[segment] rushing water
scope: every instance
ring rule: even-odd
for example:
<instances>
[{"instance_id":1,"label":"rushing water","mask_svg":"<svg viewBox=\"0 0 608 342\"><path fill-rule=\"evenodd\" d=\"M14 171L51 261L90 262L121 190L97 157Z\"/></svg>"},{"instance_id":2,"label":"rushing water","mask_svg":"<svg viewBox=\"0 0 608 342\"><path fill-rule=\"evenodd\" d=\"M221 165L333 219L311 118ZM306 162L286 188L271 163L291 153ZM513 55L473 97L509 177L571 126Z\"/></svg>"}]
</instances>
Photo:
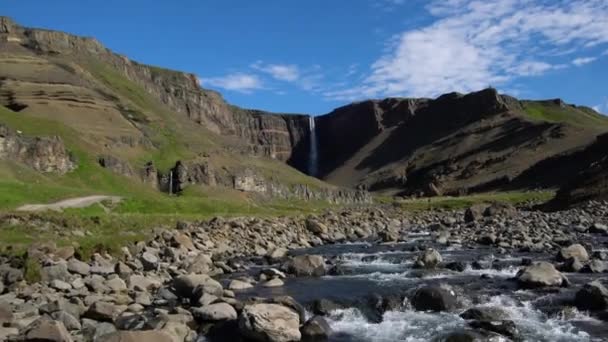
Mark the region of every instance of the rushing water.
<instances>
[{"instance_id":1,"label":"rushing water","mask_svg":"<svg viewBox=\"0 0 608 342\"><path fill-rule=\"evenodd\" d=\"M318 160L318 142L316 133L315 120L314 116L309 116L309 120L310 142L309 150L308 167L309 175L313 176L317 176Z\"/></svg>"},{"instance_id":2,"label":"rushing water","mask_svg":"<svg viewBox=\"0 0 608 342\"><path fill-rule=\"evenodd\" d=\"M566 315L560 312L564 302L573 298L576 289L596 276L587 274L566 274L574 286L556 293L519 290L512 279L520 268L521 259L528 256L536 260L549 259L549 255L518 253L510 255L494 255L495 250L488 248L465 249L454 247L433 246L441 252L445 262L460 261L471 263L477 261L492 267L485 269L475 269L469 266L461 273L443 269L433 272L421 272L411 267L417 254L412 247L425 237L409 237L414 242L389 245L378 245L369 243L334 245L295 251L295 254L321 254L340 267L340 275L330 275L318 278L289 278L284 287L276 288L257 287L238 295L245 297L253 295L269 297L283 295L289 295L306 305L317 299L323 298L344 304L346 308L333 311L327 318L333 332L329 341L339 342L396 341L441 341L441 337L451 332L467 329L467 322L458 315L469 308L476 306L494 306L506 310L517 327L524 341L568 342L573 341L608 341L608 327L602 322L574 309ZM447 284L463 289L464 305L460 311L437 313L423 312L406 309L385 312L380 323L371 322L357 303L371 294L385 295L405 292L410 297L417 287L432 284ZM510 341L499 338L492 341Z\"/></svg>"}]
</instances>

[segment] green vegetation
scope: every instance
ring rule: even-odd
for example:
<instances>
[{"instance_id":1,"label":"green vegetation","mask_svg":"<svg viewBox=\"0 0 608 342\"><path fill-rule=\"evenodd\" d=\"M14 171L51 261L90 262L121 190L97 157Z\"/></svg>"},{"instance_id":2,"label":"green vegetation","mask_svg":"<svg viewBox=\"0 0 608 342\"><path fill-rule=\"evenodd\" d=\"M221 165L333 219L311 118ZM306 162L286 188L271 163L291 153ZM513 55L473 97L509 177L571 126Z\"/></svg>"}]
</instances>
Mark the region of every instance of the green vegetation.
<instances>
[{"instance_id":1,"label":"green vegetation","mask_svg":"<svg viewBox=\"0 0 608 342\"><path fill-rule=\"evenodd\" d=\"M508 192L486 193L457 197L444 196L442 197L422 198L398 200L393 203L404 210L411 211L419 211L439 209L454 210L467 208L474 204L481 203L499 202L510 203L516 205L529 201L538 202L543 202L553 198L555 192L549 191L534 191L529 192ZM386 198L382 200L386 203Z\"/></svg>"},{"instance_id":2,"label":"green vegetation","mask_svg":"<svg viewBox=\"0 0 608 342\"><path fill-rule=\"evenodd\" d=\"M41 266L38 260L36 260L33 258L28 258L25 260L24 271L24 278L28 283L32 284L40 281L41 279Z\"/></svg>"},{"instance_id":3,"label":"green vegetation","mask_svg":"<svg viewBox=\"0 0 608 342\"><path fill-rule=\"evenodd\" d=\"M568 123L576 126L589 127L608 126L608 118L600 114L583 107L575 107L568 105L564 107L549 101L522 101L524 107L525 115L529 118L535 120L559 123Z\"/></svg>"}]
</instances>

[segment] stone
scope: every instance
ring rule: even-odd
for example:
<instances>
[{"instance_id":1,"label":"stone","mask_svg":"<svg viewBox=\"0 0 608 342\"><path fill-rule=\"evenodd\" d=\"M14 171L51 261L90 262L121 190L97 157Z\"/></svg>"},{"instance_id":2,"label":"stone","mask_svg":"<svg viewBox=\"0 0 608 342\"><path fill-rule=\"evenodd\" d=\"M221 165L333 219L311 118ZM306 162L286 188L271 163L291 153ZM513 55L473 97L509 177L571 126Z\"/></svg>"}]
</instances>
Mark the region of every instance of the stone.
<instances>
[{"instance_id":1,"label":"stone","mask_svg":"<svg viewBox=\"0 0 608 342\"><path fill-rule=\"evenodd\" d=\"M527 288L532 288L554 286L552 287L566 286L568 283L567 279L550 263L542 261L540 262L535 262L519 271L516 278L520 287Z\"/></svg>"},{"instance_id":2,"label":"stone","mask_svg":"<svg viewBox=\"0 0 608 342\"><path fill-rule=\"evenodd\" d=\"M123 292L127 291L127 286L125 282L120 278L115 276L115 277L107 281L106 280L106 285L110 288L112 292L117 293Z\"/></svg>"},{"instance_id":3,"label":"stone","mask_svg":"<svg viewBox=\"0 0 608 342\"><path fill-rule=\"evenodd\" d=\"M300 329L302 340L307 341L326 341L329 337L331 333L331 329L328 323L323 317L319 316L314 316L305 323Z\"/></svg>"},{"instance_id":4,"label":"stone","mask_svg":"<svg viewBox=\"0 0 608 342\"><path fill-rule=\"evenodd\" d=\"M103 322L113 322L119 315L121 310L114 304L105 302L98 301L93 303L85 313L84 316L87 318Z\"/></svg>"},{"instance_id":5,"label":"stone","mask_svg":"<svg viewBox=\"0 0 608 342\"><path fill-rule=\"evenodd\" d=\"M29 341L33 342L37 341L60 342L71 342L72 339L69 333L63 324L63 323L45 318L40 318L32 323L26 328L24 333L25 341Z\"/></svg>"},{"instance_id":6,"label":"stone","mask_svg":"<svg viewBox=\"0 0 608 342\"><path fill-rule=\"evenodd\" d=\"M61 291L68 291L72 289L72 286L68 283L61 280L55 279L50 282L50 286L55 289Z\"/></svg>"},{"instance_id":7,"label":"stone","mask_svg":"<svg viewBox=\"0 0 608 342\"><path fill-rule=\"evenodd\" d=\"M185 250L192 251L196 250L196 249L190 237L185 234L179 232L175 232L172 238L173 245L176 247L181 248Z\"/></svg>"},{"instance_id":8,"label":"stone","mask_svg":"<svg viewBox=\"0 0 608 342\"><path fill-rule=\"evenodd\" d=\"M450 288L439 286L426 286L417 290L411 300L411 302L415 309L419 311L446 311L451 310L457 307L457 297L455 292Z\"/></svg>"},{"instance_id":9,"label":"stone","mask_svg":"<svg viewBox=\"0 0 608 342\"><path fill-rule=\"evenodd\" d=\"M599 234L608 235L608 225L603 224L599 223L595 223L589 228L589 232L593 234Z\"/></svg>"},{"instance_id":10,"label":"stone","mask_svg":"<svg viewBox=\"0 0 608 342\"><path fill-rule=\"evenodd\" d=\"M510 320L495 321L479 320L475 320L468 323L472 328L479 329L491 332L494 332L507 337L513 338L518 336L519 332L514 322Z\"/></svg>"},{"instance_id":11,"label":"stone","mask_svg":"<svg viewBox=\"0 0 608 342\"><path fill-rule=\"evenodd\" d=\"M236 291L243 290L251 288L253 288L253 286L251 283L243 281L237 279L233 279L229 284L228 289L231 290Z\"/></svg>"},{"instance_id":12,"label":"stone","mask_svg":"<svg viewBox=\"0 0 608 342\"><path fill-rule=\"evenodd\" d=\"M157 256L149 252L144 252L141 256L140 261L141 261L145 271L153 271L157 270L159 265L159 261Z\"/></svg>"},{"instance_id":13,"label":"stone","mask_svg":"<svg viewBox=\"0 0 608 342\"><path fill-rule=\"evenodd\" d=\"M68 312L66 311L56 311L51 314L51 316L54 320L62 322L65 327L68 331L76 331L81 329L82 328L80 323L78 319Z\"/></svg>"},{"instance_id":14,"label":"stone","mask_svg":"<svg viewBox=\"0 0 608 342\"><path fill-rule=\"evenodd\" d=\"M575 304L578 309L585 310L590 310L594 311L599 310L606 310L608 307L608 290L597 280L584 285L576 294L575 299Z\"/></svg>"},{"instance_id":15,"label":"stone","mask_svg":"<svg viewBox=\"0 0 608 342\"><path fill-rule=\"evenodd\" d=\"M399 232L388 228L379 232L378 231L378 236L382 242L388 243L392 242L396 242L399 241L400 235L399 237Z\"/></svg>"},{"instance_id":16,"label":"stone","mask_svg":"<svg viewBox=\"0 0 608 342\"><path fill-rule=\"evenodd\" d=\"M301 255L294 257L288 262L287 267L288 272L293 274L297 276L322 276L326 274L325 262L322 256L318 255Z\"/></svg>"},{"instance_id":17,"label":"stone","mask_svg":"<svg viewBox=\"0 0 608 342\"><path fill-rule=\"evenodd\" d=\"M54 280L60 280L65 282L69 281L71 276L68 270L66 263L58 263L58 264L50 266L43 267L41 270L41 280L44 281L50 282Z\"/></svg>"},{"instance_id":18,"label":"stone","mask_svg":"<svg viewBox=\"0 0 608 342\"><path fill-rule=\"evenodd\" d=\"M432 269L437 267L443 260L441 254L434 249L430 248L426 250L420 255L419 255L414 265L415 268L423 268Z\"/></svg>"},{"instance_id":19,"label":"stone","mask_svg":"<svg viewBox=\"0 0 608 342\"><path fill-rule=\"evenodd\" d=\"M516 216L517 212L516 208L512 205L508 203L494 202L487 207L484 211L484 216L491 217L499 216L506 217L511 217Z\"/></svg>"},{"instance_id":20,"label":"stone","mask_svg":"<svg viewBox=\"0 0 608 342\"><path fill-rule=\"evenodd\" d=\"M6 326L11 325L14 319L14 316L11 308L8 304L4 302L0 302L0 326Z\"/></svg>"},{"instance_id":21,"label":"stone","mask_svg":"<svg viewBox=\"0 0 608 342\"><path fill-rule=\"evenodd\" d=\"M329 231L328 227L324 224L314 219L310 218L306 220L306 228L312 233L316 235L326 235Z\"/></svg>"},{"instance_id":22,"label":"stone","mask_svg":"<svg viewBox=\"0 0 608 342\"><path fill-rule=\"evenodd\" d=\"M0 325L0 341L15 341L14 337L18 336L19 332L19 329L15 327L1 327Z\"/></svg>"},{"instance_id":23,"label":"stone","mask_svg":"<svg viewBox=\"0 0 608 342\"><path fill-rule=\"evenodd\" d=\"M127 287L129 291L149 291L153 289L161 286L161 283L146 276L133 274L133 275L128 276L127 281Z\"/></svg>"},{"instance_id":24,"label":"stone","mask_svg":"<svg viewBox=\"0 0 608 342\"><path fill-rule=\"evenodd\" d=\"M464 219L466 223L477 221L483 218L484 214L484 212L488 206L485 204L475 204L467 209L465 212Z\"/></svg>"},{"instance_id":25,"label":"stone","mask_svg":"<svg viewBox=\"0 0 608 342\"><path fill-rule=\"evenodd\" d=\"M144 331L117 331L107 335L103 336L96 341L103 342L175 342L171 336L164 331L150 330L146 330Z\"/></svg>"},{"instance_id":26,"label":"stone","mask_svg":"<svg viewBox=\"0 0 608 342\"><path fill-rule=\"evenodd\" d=\"M312 309L313 313L317 315L321 315L325 316L329 314L333 311L344 308L343 307L343 306L336 303L330 300L326 299L318 299L313 302Z\"/></svg>"},{"instance_id":27,"label":"stone","mask_svg":"<svg viewBox=\"0 0 608 342\"><path fill-rule=\"evenodd\" d=\"M280 248L276 248L269 253L268 254L267 256L270 261L272 262L276 262L286 257L288 250L285 248L284 248L278 247Z\"/></svg>"},{"instance_id":28,"label":"stone","mask_svg":"<svg viewBox=\"0 0 608 342\"><path fill-rule=\"evenodd\" d=\"M272 288L273 287L280 287L284 285L284 282L279 278L274 278L262 283L262 287Z\"/></svg>"},{"instance_id":29,"label":"stone","mask_svg":"<svg viewBox=\"0 0 608 342\"><path fill-rule=\"evenodd\" d=\"M589 261L589 256L585 248L580 244L573 244L569 246L559 250L557 257L557 261L566 261L572 258L576 259L583 263Z\"/></svg>"},{"instance_id":30,"label":"stone","mask_svg":"<svg viewBox=\"0 0 608 342\"><path fill-rule=\"evenodd\" d=\"M213 279L209 276L204 274L191 274L175 277L173 280L173 287L177 296L184 298L191 298L196 295L194 291L199 292L198 298L203 293L208 293L221 298L223 291L221 284Z\"/></svg>"},{"instance_id":31,"label":"stone","mask_svg":"<svg viewBox=\"0 0 608 342\"><path fill-rule=\"evenodd\" d=\"M202 253L196 256L189 264L187 268L187 273L204 274L208 274L211 270L213 266L213 262L210 256Z\"/></svg>"},{"instance_id":32,"label":"stone","mask_svg":"<svg viewBox=\"0 0 608 342\"><path fill-rule=\"evenodd\" d=\"M584 266L581 272L586 273L603 273L608 271L608 263L605 261L597 259L592 259L588 264Z\"/></svg>"},{"instance_id":33,"label":"stone","mask_svg":"<svg viewBox=\"0 0 608 342\"><path fill-rule=\"evenodd\" d=\"M67 263L68 271L72 273L78 274L84 276L86 276L90 274L90 268L89 264L86 263L81 261L74 258L70 258Z\"/></svg>"},{"instance_id":34,"label":"stone","mask_svg":"<svg viewBox=\"0 0 608 342\"><path fill-rule=\"evenodd\" d=\"M235 309L230 305L226 303L217 303L208 305L198 308L193 309L193 315L200 321L209 322L213 322L235 320L237 319L237 313Z\"/></svg>"},{"instance_id":35,"label":"stone","mask_svg":"<svg viewBox=\"0 0 608 342\"><path fill-rule=\"evenodd\" d=\"M510 319L508 313L502 309L498 307L476 307L474 308L470 308L460 315L461 318L468 320L495 321Z\"/></svg>"},{"instance_id":36,"label":"stone","mask_svg":"<svg viewBox=\"0 0 608 342\"><path fill-rule=\"evenodd\" d=\"M299 315L290 309L278 304L270 304L262 303L258 304L246 305L243 309L238 322L239 329L244 336L256 342L280 342L301 341L301 334L299 329L300 323Z\"/></svg>"}]
</instances>

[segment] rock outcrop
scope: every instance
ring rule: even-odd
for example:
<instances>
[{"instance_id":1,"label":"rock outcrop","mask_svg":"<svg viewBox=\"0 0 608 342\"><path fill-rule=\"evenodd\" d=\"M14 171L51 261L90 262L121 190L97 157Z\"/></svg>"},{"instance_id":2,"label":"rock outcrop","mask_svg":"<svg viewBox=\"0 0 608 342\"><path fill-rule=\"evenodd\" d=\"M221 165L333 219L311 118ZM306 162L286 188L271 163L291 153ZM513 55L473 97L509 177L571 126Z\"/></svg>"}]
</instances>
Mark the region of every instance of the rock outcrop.
<instances>
[{"instance_id":1,"label":"rock outcrop","mask_svg":"<svg viewBox=\"0 0 608 342\"><path fill-rule=\"evenodd\" d=\"M59 137L29 137L17 132L11 130L4 125L0 125L0 159L7 159L17 161L25 164L40 172L64 174L72 170L76 167L75 163Z\"/></svg>"}]
</instances>

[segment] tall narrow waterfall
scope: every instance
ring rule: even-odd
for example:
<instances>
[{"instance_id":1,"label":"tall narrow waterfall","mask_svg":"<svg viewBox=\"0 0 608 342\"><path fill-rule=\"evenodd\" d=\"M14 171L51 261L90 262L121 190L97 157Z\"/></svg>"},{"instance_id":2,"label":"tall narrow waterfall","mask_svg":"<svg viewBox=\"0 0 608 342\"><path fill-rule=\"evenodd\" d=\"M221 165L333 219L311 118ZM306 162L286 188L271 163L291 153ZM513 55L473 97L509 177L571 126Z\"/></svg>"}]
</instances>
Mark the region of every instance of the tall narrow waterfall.
<instances>
[{"instance_id":1,"label":"tall narrow waterfall","mask_svg":"<svg viewBox=\"0 0 608 342\"><path fill-rule=\"evenodd\" d=\"M318 143L316 134L315 119L312 115L309 118L310 142L309 154L308 163L308 174L311 176L317 176L318 160Z\"/></svg>"}]
</instances>

